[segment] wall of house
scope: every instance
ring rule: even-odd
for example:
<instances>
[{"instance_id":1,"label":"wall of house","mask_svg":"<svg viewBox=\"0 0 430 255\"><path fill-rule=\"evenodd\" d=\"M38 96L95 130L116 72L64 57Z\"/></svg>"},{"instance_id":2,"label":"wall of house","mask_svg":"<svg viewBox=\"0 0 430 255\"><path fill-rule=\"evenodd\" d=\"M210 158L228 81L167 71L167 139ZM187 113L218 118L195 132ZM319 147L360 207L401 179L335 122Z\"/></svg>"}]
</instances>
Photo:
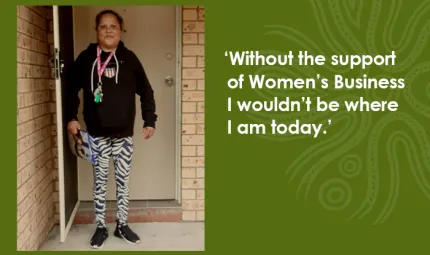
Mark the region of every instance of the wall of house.
<instances>
[{"instance_id":1,"label":"wall of house","mask_svg":"<svg viewBox=\"0 0 430 255\"><path fill-rule=\"evenodd\" d=\"M52 15L48 8L39 7L17 6L17 13L17 150L17 246L17 250L37 250L45 240L49 231L54 224L54 216L53 192L54 188L53 177L54 156L53 149L53 133L55 129L54 118L55 104L53 100L55 84L51 73L49 43L49 26Z\"/></svg>"},{"instance_id":2,"label":"wall of house","mask_svg":"<svg viewBox=\"0 0 430 255\"><path fill-rule=\"evenodd\" d=\"M183 31L182 38L183 42L182 53L182 125L182 197L183 201L182 206L183 210L182 217L183 221L204 221L204 164L204 89L205 85L204 74L204 55L205 51L204 46L204 19L205 9L201 6L184 6L183 11Z\"/></svg>"}]
</instances>

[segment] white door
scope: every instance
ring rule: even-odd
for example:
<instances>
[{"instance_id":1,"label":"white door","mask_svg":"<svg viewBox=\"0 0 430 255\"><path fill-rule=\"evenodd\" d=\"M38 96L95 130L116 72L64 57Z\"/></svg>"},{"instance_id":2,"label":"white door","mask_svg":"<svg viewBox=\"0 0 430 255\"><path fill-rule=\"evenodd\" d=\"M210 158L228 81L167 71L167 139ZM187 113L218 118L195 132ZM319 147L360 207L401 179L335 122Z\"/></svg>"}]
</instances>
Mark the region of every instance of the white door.
<instances>
[{"instance_id":1,"label":"white door","mask_svg":"<svg viewBox=\"0 0 430 255\"><path fill-rule=\"evenodd\" d=\"M175 199L176 195L175 143L177 122L175 113L176 105L176 88L180 83L175 80L178 60L176 54L177 33L176 24L176 6L80 6L74 8L74 35L75 57L91 43L96 41L95 20L97 13L104 9L111 9L117 12L123 17L125 32L122 39L126 47L134 51L142 63L155 93L157 112L159 119L157 123L155 136L148 140L144 140L142 134L142 123L139 97L136 103L136 115L134 145L134 152L130 182L130 200L163 199ZM92 166L84 160L79 160L79 199L92 201L93 179ZM113 165L111 160L107 200L116 200ZM175 78L172 84L166 83L166 76ZM78 116L82 121L82 104Z\"/></svg>"},{"instance_id":2,"label":"white door","mask_svg":"<svg viewBox=\"0 0 430 255\"><path fill-rule=\"evenodd\" d=\"M64 243L68 232L72 224L79 205L78 194L78 181L77 158L72 151L70 142L71 138L68 134L66 129L67 125L63 119L64 103L64 87L68 85L64 77L67 70L73 63L74 59L73 48L73 10L71 6L53 6L54 47L55 55L56 95L57 133L59 172L59 194L60 216L60 241Z\"/></svg>"}]
</instances>

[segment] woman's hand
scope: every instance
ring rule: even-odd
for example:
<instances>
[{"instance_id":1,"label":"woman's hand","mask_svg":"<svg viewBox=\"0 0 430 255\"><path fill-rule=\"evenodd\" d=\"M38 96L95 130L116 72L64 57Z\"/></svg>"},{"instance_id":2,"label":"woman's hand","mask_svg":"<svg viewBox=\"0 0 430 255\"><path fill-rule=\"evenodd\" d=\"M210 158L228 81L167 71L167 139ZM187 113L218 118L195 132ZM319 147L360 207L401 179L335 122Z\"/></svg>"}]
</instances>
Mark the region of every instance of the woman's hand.
<instances>
[{"instance_id":1,"label":"woman's hand","mask_svg":"<svg viewBox=\"0 0 430 255\"><path fill-rule=\"evenodd\" d=\"M74 140L78 142L78 144L81 144L81 141L78 135L79 129L80 129L80 125L78 121L74 120L68 123L67 128L68 132L72 134L74 139Z\"/></svg>"},{"instance_id":2,"label":"woman's hand","mask_svg":"<svg viewBox=\"0 0 430 255\"><path fill-rule=\"evenodd\" d=\"M143 133L144 139L148 139L153 136L153 135L155 131L156 130L152 127L144 127L143 129Z\"/></svg>"}]
</instances>

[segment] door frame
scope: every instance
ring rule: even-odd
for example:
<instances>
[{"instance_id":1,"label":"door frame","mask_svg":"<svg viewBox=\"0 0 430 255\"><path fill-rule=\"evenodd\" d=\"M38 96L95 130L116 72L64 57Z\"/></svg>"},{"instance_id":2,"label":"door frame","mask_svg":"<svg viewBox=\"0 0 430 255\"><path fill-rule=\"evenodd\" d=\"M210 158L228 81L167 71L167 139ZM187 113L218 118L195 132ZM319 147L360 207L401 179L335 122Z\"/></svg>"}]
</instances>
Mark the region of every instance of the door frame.
<instances>
[{"instance_id":1,"label":"door frame","mask_svg":"<svg viewBox=\"0 0 430 255\"><path fill-rule=\"evenodd\" d=\"M72 225L80 204L80 201L78 200L70 216L69 222L65 222L65 191L64 162L64 142L63 144L64 135L68 135L63 132L64 125L63 121L62 104L62 86L61 75L59 72L55 79L56 105L57 146L58 154L58 171L59 193L59 209L60 213L59 217L60 227L60 243L64 243L66 239L68 233ZM59 53L62 49L60 47L60 33L59 14L58 5L52 5L53 17L54 52L54 68L56 73L62 69L58 66L59 62ZM57 52L58 48L60 50Z\"/></svg>"},{"instance_id":2,"label":"door frame","mask_svg":"<svg viewBox=\"0 0 430 255\"><path fill-rule=\"evenodd\" d=\"M182 63L182 5L175 5L176 15L175 23L176 29L176 69L175 106L175 152L174 156L175 166L176 190L175 199L178 203L182 203L182 162L181 158L182 144ZM62 98L61 77L56 77L55 81L57 104L56 102L57 135L58 161L59 183L60 229L60 241L61 243L65 242L68 233L72 225L80 204L79 199L77 202L68 223L65 222L65 213L64 208L65 204L64 181L64 163L63 138L64 134L63 129L64 125L63 121L62 106L61 102ZM53 19L54 41L54 50L60 48L60 41L59 32L60 26L58 18L58 5L53 5ZM79 175L79 166L77 166L78 173ZM57 56L55 56L56 61Z\"/></svg>"},{"instance_id":3,"label":"door frame","mask_svg":"<svg viewBox=\"0 0 430 255\"><path fill-rule=\"evenodd\" d=\"M176 73L175 102L175 146L174 160L175 164L174 168L175 174L175 199L177 203L181 204L182 202L182 152L181 154L182 148L182 45L183 47L182 38L182 31L183 27L182 22L182 15L183 5L174 5L176 18L175 17L176 35L176 67L175 69ZM78 165L78 174L80 173L79 164ZM80 183L78 183L78 191L79 189ZM72 22L75 24L75 21ZM72 32L75 34L75 31Z\"/></svg>"},{"instance_id":4,"label":"door frame","mask_svg":"<svg viewBox=\"0 0 430 255\"><path fill-rule=\"evenodd\" d=\"M182 45L183 47L182 39L183 35L182 16L183 9L181 5L177 5L176 8L176 57L177 61L176 70L176 109L175 142L175 153L176 187L176 200L180 205L182 202L182 138Z\"/></svg>"},{"instance_id":5,"label":"door frame","mask_svg":"<svg viewBox=\"0 0 430 255\"><path fill-rule=\"evenodd\" d=\"M182 78L182 5L175 5L176 15L175 23L176 29L176 77L175 98L176 102L175 115L175 150L174 159L175 163L176 191L175 199L178 203L182 204L182 162L181 158L182 144ZM56 98L60 100L60 102L57 101L56 106L57 128L58 167L59 175L59 182L60 230L60 241L61 243L65 242L69 231L72 225L80 204L79 199L77 202L70 218L69 222L65 222L65 213L64 208L65 204L64 181L64 165L63 136L66 135L63 131L64 124L62 120L63 119L61 99L62 99L61 77L56 77L55 81L56 87ZM54 41L54 49L58 49L60 46L60 39L59 32L60 26L58 18L58 5L53 5L53 19ZM79 166L77 169L79 174Z\"/></svg>"}]
</instances>

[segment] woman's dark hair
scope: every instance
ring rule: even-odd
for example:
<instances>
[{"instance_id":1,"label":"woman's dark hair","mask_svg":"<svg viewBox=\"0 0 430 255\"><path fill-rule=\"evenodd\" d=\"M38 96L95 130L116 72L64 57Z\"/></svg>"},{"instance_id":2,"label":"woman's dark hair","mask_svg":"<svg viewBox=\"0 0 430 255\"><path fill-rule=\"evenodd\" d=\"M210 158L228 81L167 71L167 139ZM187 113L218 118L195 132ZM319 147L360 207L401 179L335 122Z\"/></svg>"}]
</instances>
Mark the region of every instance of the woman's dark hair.
<instances>
[{"instance_id":1,"label":"woman's dark hair","mask_svg":"<svg viewBox=\"0 0 430 255\"><path fill-rule=\"evenodd\" d=\"M112 10L104 10L97 14L95 21L96 23L96 31L99 25L101 17L106 14L111 14L115 16L117 20L120 25L120 29L123 30L123 18L116 12Z\"/></svg>"}]
</instances>

